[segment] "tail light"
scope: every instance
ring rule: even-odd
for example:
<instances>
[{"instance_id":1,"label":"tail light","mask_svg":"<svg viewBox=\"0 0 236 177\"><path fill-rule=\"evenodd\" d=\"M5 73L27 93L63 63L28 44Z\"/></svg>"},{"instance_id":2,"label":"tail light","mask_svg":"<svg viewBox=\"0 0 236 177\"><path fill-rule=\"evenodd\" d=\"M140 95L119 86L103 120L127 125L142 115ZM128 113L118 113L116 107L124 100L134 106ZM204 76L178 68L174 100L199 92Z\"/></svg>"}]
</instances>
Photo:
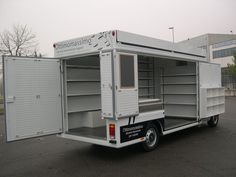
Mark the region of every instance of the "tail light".
<instances>
[{"instance_id":1,"label":"tail light","mask_svg":"<svg viewBox=\"0 0 236 177\"><path fill-rule=\"evenodd\" d=\"M115 139L115 124L109 124L109 129L110 139Z\"/></svg>"}]
</instances>

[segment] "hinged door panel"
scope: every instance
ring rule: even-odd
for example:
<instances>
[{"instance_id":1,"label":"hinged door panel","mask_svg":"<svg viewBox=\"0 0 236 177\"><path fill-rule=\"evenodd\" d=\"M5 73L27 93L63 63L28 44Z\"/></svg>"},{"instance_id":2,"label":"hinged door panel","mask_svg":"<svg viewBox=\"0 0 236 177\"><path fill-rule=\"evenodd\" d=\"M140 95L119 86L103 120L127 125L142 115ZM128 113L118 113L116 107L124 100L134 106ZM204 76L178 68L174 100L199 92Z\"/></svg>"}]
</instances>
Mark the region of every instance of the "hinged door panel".
<instances>
[{"instance_id":1,"label":"hinged door panel","mask_svg":"<svg viewBox=\"0 0 236 177\"><path fill-rule=\"evenodd\" d=\"M114 107L113 100L113 93L112 70L112 53L110 52L106 53L104 53L100 54L100 63L101 81L101 95L102 116L105 117L112 118L113 116L113 105Z\"/></svg>"},{"instance_id":2,"label":"hinged door panel","mask_svg":"<svg viewBox=\"0 0 236 177\"><path fill-rule=\"evenodd\" d=\"M125 53L117 53L116 60L115 58L116 66L116 102L117 106L116 115L118 117L122 117L131 116L139 114L138 99L138 83L137 62L137 55L133 54Z\"/></svg>"},{"instance_id":3,"label":"hinged door panel","mask_svg":"<svg viewBox=\"0 0 236 177\"><path fill-rule=\"evenodd\" d=\"M221 114L225 112L225 100L224 89L221 85L221 69L220 65L212 63L200 63L199 66L199 72L200 92L200 118L204 118L213 116Z\"/></svg>"},{"instance_id":4,"label":"hinged door panel","mask_svg":"<svg viewBox=\"0 0 236 177\"><path fill-rule=\"evenodd\" d=\"M3 61L4 65L4 78L5 100L6 122L7 141L11 141L51 134L62 132L62 113L61 90L60 67L60 61L56 59L44 59L21 57L4 57Z\"/></svg>"}]
</instances>

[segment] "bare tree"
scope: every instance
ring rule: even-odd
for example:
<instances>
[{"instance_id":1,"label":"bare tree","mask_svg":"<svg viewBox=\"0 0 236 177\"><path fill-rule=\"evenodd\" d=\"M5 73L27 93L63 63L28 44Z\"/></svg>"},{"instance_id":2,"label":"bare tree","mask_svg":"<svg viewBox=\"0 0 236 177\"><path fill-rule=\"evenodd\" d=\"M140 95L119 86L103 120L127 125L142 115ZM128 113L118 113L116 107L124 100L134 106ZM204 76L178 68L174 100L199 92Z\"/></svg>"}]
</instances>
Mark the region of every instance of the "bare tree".
<instances>
[{"instance_id":1,"label":"bare tree","mask_svg":"<svg viewBox=\"0 0 236 177\"><path fill-rule=\"evenodd\" d=\"M0 35L0 54L8 55L23 56L28 56L30 55L37 56L38 50L38 43L36 39L36 35L32 33L32 32L28 27L27 25L14 25L12 29L13 30L6 30L2 33Z\"/></svg>"}]
</instances>

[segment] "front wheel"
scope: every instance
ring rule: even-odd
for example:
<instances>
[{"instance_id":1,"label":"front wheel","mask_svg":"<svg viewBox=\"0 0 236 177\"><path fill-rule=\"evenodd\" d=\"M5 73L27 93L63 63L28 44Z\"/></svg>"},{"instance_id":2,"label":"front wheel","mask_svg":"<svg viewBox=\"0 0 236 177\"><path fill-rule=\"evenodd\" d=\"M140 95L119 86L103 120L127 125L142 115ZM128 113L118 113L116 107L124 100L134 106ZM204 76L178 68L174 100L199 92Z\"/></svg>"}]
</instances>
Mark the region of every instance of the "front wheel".
<instances>
[{"instance_id":1,"label":"front wheel","mask_svg":"<svg viewBox=\"0 0 236 177\"><path fill-rule=\"evenodd\" d=\"M143 143L142 141L142 145L144 149L144 150L148 152L153 150L158 146L160 137L160 134L157 128L154 124L149 124L146 129L146 133L145 135L146 139Z\"/></svg>"},{"instance_id":2,"label":"front wheel","mask_svg":"<svg viewBox=\"0 0 236 177\"><path fill-rule=\"evenodd\" d=\"M219 119L219 115L214 115L216 116L212 116L208 122L207 122L209 127L216 127L218 123Z\"/></svg>"}]
</instances>

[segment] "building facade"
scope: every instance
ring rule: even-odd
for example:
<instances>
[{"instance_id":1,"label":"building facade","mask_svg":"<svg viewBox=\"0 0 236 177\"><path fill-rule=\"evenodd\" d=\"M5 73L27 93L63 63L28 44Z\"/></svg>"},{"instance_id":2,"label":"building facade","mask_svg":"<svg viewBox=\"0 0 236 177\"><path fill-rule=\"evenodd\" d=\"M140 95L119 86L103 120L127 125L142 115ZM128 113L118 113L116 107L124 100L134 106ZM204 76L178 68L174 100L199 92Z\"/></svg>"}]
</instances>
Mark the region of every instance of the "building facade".
<instances>
[{"instance_id":1,"label":"building facade","mask_svg":"<svg viewBox=\"0 0 236 177\"><path fill-rule=\"evenodd\" d=\"M207 60L213 63L216 63L221 65L222 71L222 85L225 87L227 96L228 95L236 95L236 78L231 75L230 74L228 70L228 65L234 63L233 61L233 57L236 52L236 35L232 34L206 34L199 36L179 42L180 44L189 45L190 45L196 48L201 48L202 50L206 50L206 56Z\"/></svg>"}]
</instances>

